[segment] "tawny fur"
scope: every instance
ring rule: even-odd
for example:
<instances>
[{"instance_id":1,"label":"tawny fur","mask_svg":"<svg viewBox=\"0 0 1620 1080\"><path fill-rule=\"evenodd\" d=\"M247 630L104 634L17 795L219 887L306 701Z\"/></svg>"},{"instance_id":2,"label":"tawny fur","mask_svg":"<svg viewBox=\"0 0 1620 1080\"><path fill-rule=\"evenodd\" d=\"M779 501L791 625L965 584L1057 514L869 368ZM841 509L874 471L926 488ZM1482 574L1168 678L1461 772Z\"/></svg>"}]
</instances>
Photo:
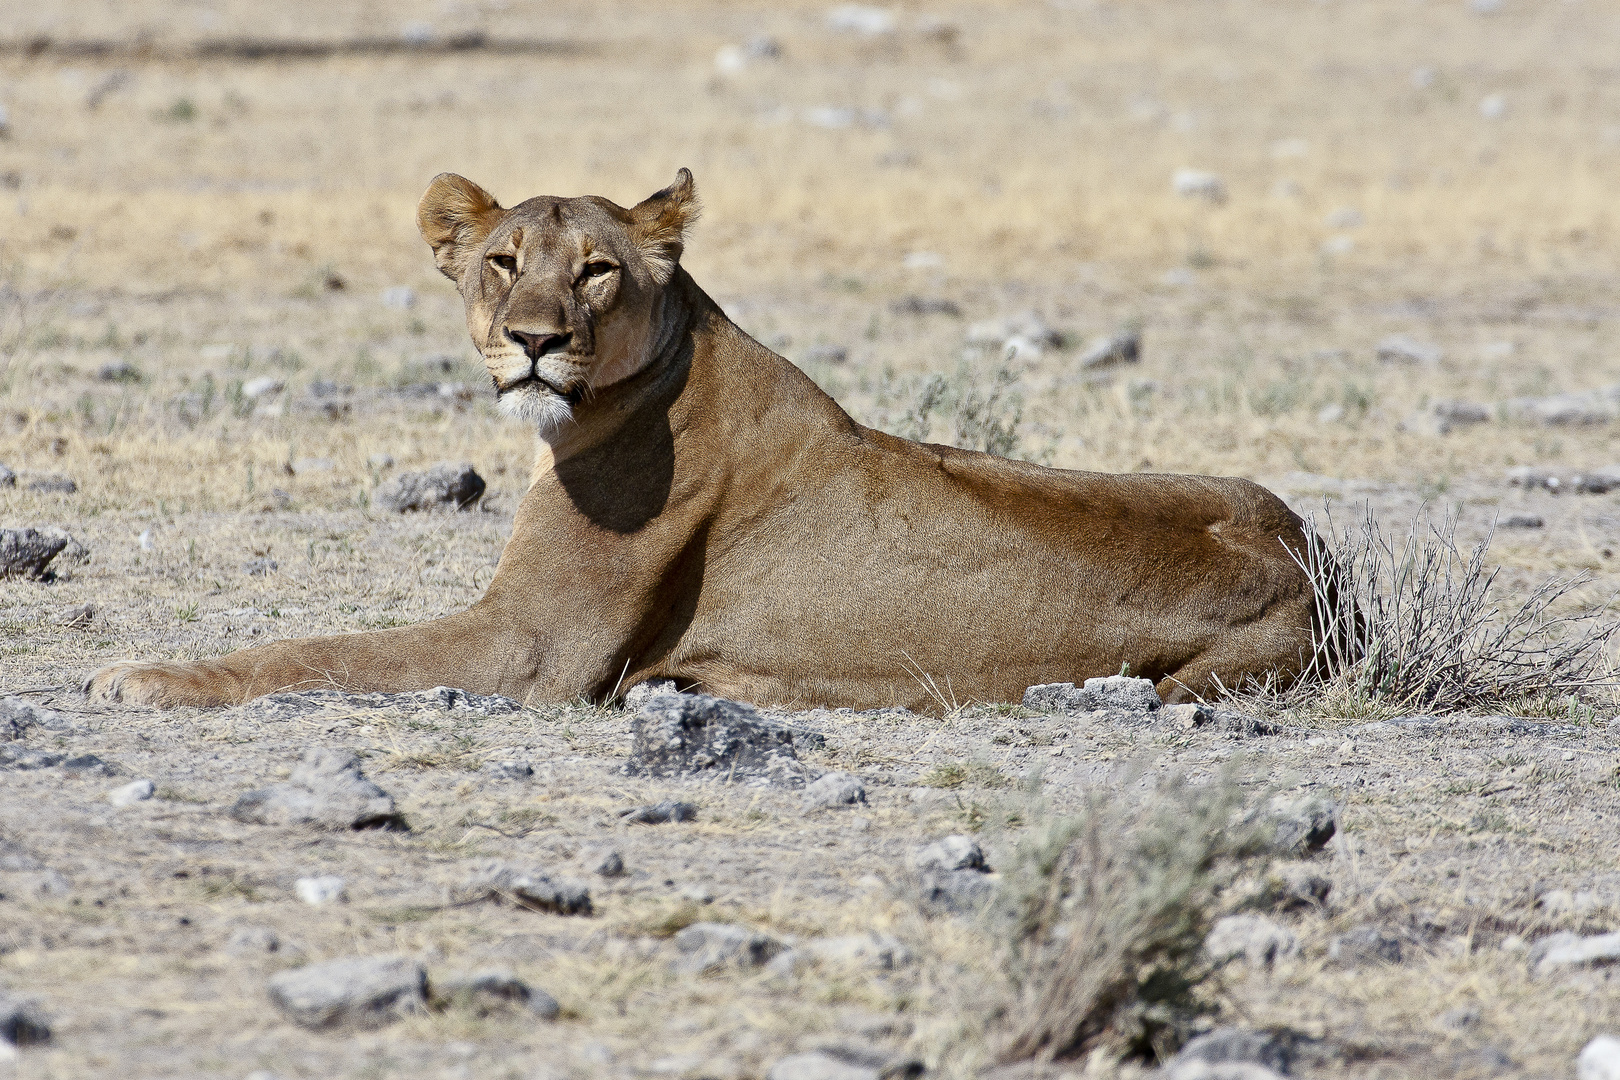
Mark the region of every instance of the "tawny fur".
<instances>
[{"instance_id":1,"label":"tawny fur","mask_svg":"<svg viewBox=\"0 0 1620 1080\"><path fill-rule=\"evenodd\" d=\"M1305 548L1300 520L1274 495L1243 479L1069 472L893 437L859 425L798 369L739 330L679 266L683 231L697 212L691 177L684 169L675 183L631 210L598 198L535 198L507 211L477 185L446 173L424 194L418 221L441 269L459 284L471 330L505 411L535 423L543 440L535 475L487 593L468 610L429 623L371 633L275 642L199 663L114 663L88 680L92 696L168 706L232 704L281 689L336 686L360 691L400 691L447 685L534 702L605 698L619 688L657 678L764 705L936 708L935 688L961 702L1017 700L1028 685L1129 672L1154 679L1166 701L1210 695L1252 676L1296 677L1310 649L1312 592L1293 556Z\"/></svg>"}]
</instances>

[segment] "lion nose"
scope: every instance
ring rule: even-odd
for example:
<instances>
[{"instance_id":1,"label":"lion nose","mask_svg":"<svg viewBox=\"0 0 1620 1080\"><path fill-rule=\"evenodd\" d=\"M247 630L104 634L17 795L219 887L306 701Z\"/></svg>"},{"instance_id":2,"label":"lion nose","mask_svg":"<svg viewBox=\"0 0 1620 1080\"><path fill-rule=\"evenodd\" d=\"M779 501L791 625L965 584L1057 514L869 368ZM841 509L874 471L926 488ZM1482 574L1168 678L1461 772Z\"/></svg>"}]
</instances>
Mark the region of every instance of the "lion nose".
<instances>
[{"instance_id":1,"label":"lion nose","mask_svg":"<svg viewBox=\"0 0 1620 1080\"><path fill-rule=\"evenodd\" d=\"M504 333L521 347L529 358L533 360L564 347L571 337L570 333L553 333L521 331L507 328Z\"/></svg>"}]
</instances>

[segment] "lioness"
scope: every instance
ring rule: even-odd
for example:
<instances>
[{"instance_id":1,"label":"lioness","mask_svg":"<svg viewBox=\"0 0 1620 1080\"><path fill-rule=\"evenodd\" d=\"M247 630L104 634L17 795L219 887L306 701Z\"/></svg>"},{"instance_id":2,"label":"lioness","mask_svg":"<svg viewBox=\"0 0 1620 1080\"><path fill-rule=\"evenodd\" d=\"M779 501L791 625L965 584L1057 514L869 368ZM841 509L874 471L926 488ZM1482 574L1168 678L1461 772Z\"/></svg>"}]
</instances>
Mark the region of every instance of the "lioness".
<instances>
[{"instance_id":1,"label":"lioness","mask_svg":"<svg viewBox=\"0 0 1620 1080\"><path fill-rule=\"evenodd\" d=\"M859 425L798 369L738 329L680 266L684 232L698 212L692 175L683 168L674 183L629 210L600 197L535 197L507 210L480 186L452 173L437 176L419 203L418 225L441 271L456 283L501 409L536 426L541 441L532 480L487 593L468 610L413 627L265 644L206 662L118 662L97 672L85 687L94 697L167 706L229 704L283 689L335 686L360 691L401 691L446 685L533 702L603 698L653 678L763 705L933 708L935 687L961 700L1016 701L1028 685L1129 672L1154 679L1166 701L1209 695L1253 676L1297 677L1311 653L1312 589L1294 557L1306 549L1300 520L1274 495L1244 479L1061 471L885 434Z\"/></svg>"}]
</instances>

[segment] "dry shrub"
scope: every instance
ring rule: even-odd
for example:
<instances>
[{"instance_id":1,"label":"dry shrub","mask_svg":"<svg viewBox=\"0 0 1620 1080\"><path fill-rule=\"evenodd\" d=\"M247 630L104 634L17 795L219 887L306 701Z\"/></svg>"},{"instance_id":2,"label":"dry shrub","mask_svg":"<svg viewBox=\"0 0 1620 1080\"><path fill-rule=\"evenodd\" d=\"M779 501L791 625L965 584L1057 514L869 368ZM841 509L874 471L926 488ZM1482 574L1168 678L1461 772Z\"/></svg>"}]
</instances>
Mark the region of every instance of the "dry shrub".
<instances>
[{"instance_id":1,"label":"dry shrub","mask_svg":"<svg viewBox=\"0 0 1620 1080\"><path fill-rule=\"evenodd\" d=\"M1192 1020L1209 1008L1196 991L1215 969L1202 949L1219 891L1243 860L1263 849L1259 816L1245 812L1242 792L1229 777L1197 787L1178 777L1160 783L1141 806L1114 793L1093 795L1082 814L1040 818L1016 846L1011 866L1004 871L1003 902L1010 910L1010 973L1017 997L1000 1021L1000 1056L1005 1060L1073 1058L1099 1048L1120 1057L1164 1060L1190 1035Z\"/></svg>"},{"instance_id":2,"label":"dry shrub","mask_svg":"<svg viewBox=\"0 0 1620 1080\"><path fill-rule=\"evenodd\" d=\"M1614 687L1605 661L1607 643L1614 630L1607 602L1595 606L1580 599L1587 575L1549 579L1522 597L1504 597L1496 582L1501 568L1486 565L1489 534L1465 556L1455 543L1456 519L1448 515L1436 523L1420 512L1403 537L1389 538L1370 514L1355 527L1338 532L1328 514L1325 529L1307 520L1307 555L1301 563L1316 588L1315 668L1330 673L1326 687L1307 680L1281 693L1264 686L1244 688L1259 706L1301 707L1323 700L1344 715L1407 711L1514 710L1560 702L1572 707Z\"/></svg>"}]
</instances>

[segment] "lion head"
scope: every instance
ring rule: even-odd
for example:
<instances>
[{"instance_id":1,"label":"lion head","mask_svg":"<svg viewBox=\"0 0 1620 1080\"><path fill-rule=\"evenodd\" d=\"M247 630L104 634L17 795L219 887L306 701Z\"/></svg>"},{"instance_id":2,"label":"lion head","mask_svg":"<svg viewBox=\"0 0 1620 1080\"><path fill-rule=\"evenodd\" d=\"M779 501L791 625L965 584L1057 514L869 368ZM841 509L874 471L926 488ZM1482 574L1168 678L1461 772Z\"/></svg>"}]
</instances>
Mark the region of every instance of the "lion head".
<instances>
[{"instance_id":1,"label":"lion head","mask_svg":"<svg viewBox=\"0 0 1620 1080\"><path fill-rule=\"evenodd\" d=\"M536 423L543 436L572 420L575 408L595 392L636 375L653 359L665 286L672 280L682 252L684 231L699 211L692 174L682 168L673 183L629 210L601 197L535 197L506 210L482 187L456 174L437 175L420 201L417 221L441 271L455 282L464 300L470 335L487 365L502 410Z\"/></svg>"}]
</instances>

